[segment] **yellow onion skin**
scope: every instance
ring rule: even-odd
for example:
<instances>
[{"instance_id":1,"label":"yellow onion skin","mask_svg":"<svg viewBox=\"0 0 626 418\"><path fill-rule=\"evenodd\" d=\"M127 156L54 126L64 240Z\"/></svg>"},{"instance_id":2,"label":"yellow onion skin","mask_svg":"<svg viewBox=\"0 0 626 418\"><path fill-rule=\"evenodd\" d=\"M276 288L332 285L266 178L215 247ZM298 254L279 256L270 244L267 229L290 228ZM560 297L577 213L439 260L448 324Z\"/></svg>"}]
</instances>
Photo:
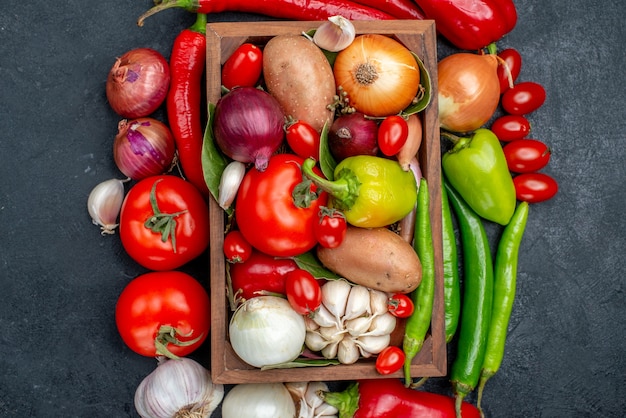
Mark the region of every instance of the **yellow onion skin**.
<instances>
[{"instance_id":1,"label":"yellow onion skin","mask_svg":"<svg viewBox=\"0 0 626 418\"><path fill-rule=\"evenodd\" d=\"M493 115L499 103L500 95L499 80L497 74L498 61L494 54L481 55L470 53L455 53L440 60L438 64L438 98L440 127L449 131L462 133L474 131L486 124Z\"/></svg>"}]
</instances>

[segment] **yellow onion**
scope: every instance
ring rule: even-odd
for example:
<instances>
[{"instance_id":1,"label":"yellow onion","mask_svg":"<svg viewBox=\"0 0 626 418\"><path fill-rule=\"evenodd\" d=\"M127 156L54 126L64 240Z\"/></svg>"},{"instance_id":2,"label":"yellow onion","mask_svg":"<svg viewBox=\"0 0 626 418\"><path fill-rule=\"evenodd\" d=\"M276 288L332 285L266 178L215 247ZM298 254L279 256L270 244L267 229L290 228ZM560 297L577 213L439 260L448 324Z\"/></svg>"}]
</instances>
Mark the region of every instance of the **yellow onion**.
<instances>
[{"instance_id":1,"label":"yellow onion","mask_svg":"<svg viewBox=\"0 0 626 418\"><path fill-rule=\"evenodd\" d=\"M376 34L364 34L356 37L354 41L345 49L338 53L333 67L337 88L346 94L350 106L367 115L381 117L399 113L413 101L419 89L420 77L420 70L417 62L409 50L401 43L384 35Z\"/></svg>"},{"instance_id":2,"label":"yellow onion","mask_svg":"<svg viewBox=\"0 0 626 418\"><path fill-rule=\"evenodd\" d=\"M466 132L473 131L483 126L493 115L498 105L500 97L499 80L497 74L498 61L494 54L480 55L469 53L455 53L439 61L438 66L438 86L439 120L441 128L455 132Z\"/></svg>"}]
</instances>

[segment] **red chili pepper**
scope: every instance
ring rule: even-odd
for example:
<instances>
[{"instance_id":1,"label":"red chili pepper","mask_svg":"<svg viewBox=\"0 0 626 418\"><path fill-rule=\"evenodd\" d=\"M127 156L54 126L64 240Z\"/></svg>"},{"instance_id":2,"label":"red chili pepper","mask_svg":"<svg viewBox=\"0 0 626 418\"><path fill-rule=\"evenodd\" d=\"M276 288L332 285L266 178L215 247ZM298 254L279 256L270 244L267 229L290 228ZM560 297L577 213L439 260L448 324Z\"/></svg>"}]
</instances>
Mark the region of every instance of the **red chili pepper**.
<instances>
[{"instance_id":1,"label":"red chili pepper","mask_svg":"<svg viewBox=\"0 0 626 418\"><path fill-rule=\"evenodd\" d=\"M435 20L438 32L455 46L461 49L470 50L479 50L499 40L513 29L517 21L517 14L515 6L512 0L414 0L423 11L427 18Z\"/></svg>"},{"instance_id":2,"label":"red chili pepper","mask_svg":"<svg viewBox=\"0 0 626 418\"><path fill-rule=\"evenodd\" d=\"M196 21L190 28L184 30L176 37L171 51L170 62L171 81L166 103L168 122L176 143L179 160L184 176L206 196L210 194L204 178L201 159L204 132L201 119L201 95L203 91L201 85L206 59L206 26L207 18L205 14L198 14Z\"/></svg>"},{"instance_id":3,"label":"red chili pepper","mask_svg":"<svg viewBox=\"0 0 626 418\"><path fill-rule=\"evenodd\" d=\"M351 384L344 392L332 392L322 393L325 401L339 409L339 416L343 418L408 418L412 417L429 418L456 418L455 401L453 397L408 388L398 379L374 379L370 380L361 380ZM476 407L469 403L462 402L462 418L480 418L480 413Z\"/></svg>"},{"instance_id":4,"label":"red chili pepper","mask_svg":"<svg viewBox=\"0 0 626 418\"><path fill-rule=\"evenodd\" d=\"M259 14L277 18L296 20L326 20L329 16L340 15L350 20L389 20L395 18L391 15L375 8L362 5L350 0L226 0L156 0L156 5L150 9L139 18L138 25L142 25L144 19L163 10L171 8L182 8L190 12L202 13L238 12Z\"/></svg>"},{"instance_id":5,"label":"red chili pepper","mask_svg":"<svg viewBox=\"0 0 626 418\"><path fill-rule=\"evenodd\" d=\"M424 20L425 18L424 13L413 0L353 0L355 3L375 8L389 14L397 19L411 19Z\"/></svg>"}]
</instances>

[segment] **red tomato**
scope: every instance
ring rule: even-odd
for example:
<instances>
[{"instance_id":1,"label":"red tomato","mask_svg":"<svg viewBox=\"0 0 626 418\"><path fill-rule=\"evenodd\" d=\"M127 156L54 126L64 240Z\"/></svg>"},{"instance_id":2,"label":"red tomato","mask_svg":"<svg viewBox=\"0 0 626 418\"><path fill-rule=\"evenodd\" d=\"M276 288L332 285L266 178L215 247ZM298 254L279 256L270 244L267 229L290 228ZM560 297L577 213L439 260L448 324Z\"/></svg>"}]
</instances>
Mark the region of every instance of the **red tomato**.
<instances>
[{"instance_id":1,"label":"red tomato","mask_svg":"<svg viewBox=\"0 0 626 418\"><path fill-rule=\"evenodd\" d=\"M320 211L319 220L315 225L315 235L318 243L325 248L335 248L339 246L345 237L347 229L347 223L344 214L337 210L323 207Z\"/></svg>"},{"instance_id":2,"label":"red tomato","mask_svg":"<svg viewBox=\"0 0 626 418\"><path fill-rule=\"evenodd\" d=\"M396 346L388 346L379 353L377 357L375 365L377 372L382 375L386 375L394 373L402 368L405 360L405 355L402 349Z\"/></svg>"},{"instance_id":3,"label":"red tomato","mask_svg":"<svg viewBox=\"0 0 626 418\"><path fill-rule=\"evenodd\" d=\"M318 282L312 274L305 270L299 268L292 271L287 274L285 284L287 299L294 310L302 315L307 315L317 310L321 304L322 298L322 294L321 287Z\"/></svg>"},{"instance_id":4,"label":"red tomato","mask_svg":"<svg viewBox=\"0 0 626 418\"><path fill-rule=\"evenodd\" d=\"M536 110L543 105L546 99L546 93L544 88L538 83L528 81L516 84L514 87L508 90L502 95L501 102L502 106L507 113L514 115L526 115Z\"/></svg>"},{"instance_id":5,"label":"red tomato","mask_svg":"<svg viewBox=\"0 0 626 418\"><path fill-rule=\"evenodd\" d=\"M288 273L298 268L296 262L288 258L276 258L253 249L249 258L244 262L230 265L229 271L232 284L232 288L236 298L250 299L254 297L259 296L261 291L286 295L285 285L286 277Z\"/></svg>"},{"instance_id":6,"label":"red tomato","mask_svg":"<svg viewBox=\"0 0 626 418\"><path fill-rule=\"evenodd\" d=\"M405 119L398 115L393 115L385 118L381 123L378 130L378 146L382 153L387 156L392 156L398 153L407 140L408 136L408 125Z\"/></svg>"},{"instance_id":7,"label":"red tomato","mask_svg":"<svg viewBox=\"0 0 626 418\"><path fill-rule=\"evenodd\" d=\"M497 136L500 141L508 142L511 141L525 138L530 133L531 125L527 118L521 115L505 115L495 119L491 127L492 132Z\"/></svg>"},{"instance_id":8,"label":"red tomato","mask_svg":"<svg viewBox=\"0 0 626 418\"><path fill-rule=\"evenodd\" d=\"M295 206L292 195L294 188L303 181L301 166L304 161L301 157L291 154L276 154L270 158L267 168L262 172L252 168L246 173L237 194L235 215L239 229L247 241L255 248L269 255L287 257L301 254L313 248L317 243L314 231L315 225L318 221L318 213L321 206L326 206L327 194L322 192L317 199L313 200L308 208Z\"/></svg>"},{"instance_id":9,"label":"red tomato","mask_svg":"<svg viewBox=\"0 0 626 418\"><path fill-rule=\"evenodd\" d=\"M548 146L542 142L534 139L522 139L510 142L503 147L503 151L510 171L518 173L525 173L537 171L546 166L550 160L551 152Z\"/></svg>"},{"instance_id":10,"label":"red tomato","mask_svg":"<svg viewBox=\"0 0 626 418\"><path fill-rule=\"evenodd\" d=\"M405 294L397 293L391 296L388 301L388 309L391 314L399 318L405 318L410 317L414 310L414 304L410 297Z\"/></svg>"},{"instance_id":11,"label":"red tomato","mask_svg":"<svg viewBox=\"0 0 626 418\"><path fill-rule=\"evenodd\" d=\"M244 43L236 49L232 55L225 62L222 69L222 85L230 90L235 87L254 87L258 81L262 71L263 59L262 50L256 45L249 43Z\"/></svg>"},{"instance_id":12,"label":"red tomato","mask_svg":"<svg viewBox=\"0 0 626 418\"><path fill-rule=\"evenodd\" d=\"M497 73L500 83L500 90L501 94L510 88L510 83L514 83L518 79L522 64L522 58L520 54L516 49L510 48L500 51L497 55L503 60L498 64ZM510 73L510 81L509 80L509 71Z\"/></svg>"},{"instance_id":13,"label":"red tomato","mask_svg":"<svg viewBox=\"0 0 626 418\"><path fill-rule=\"evenodd\" d=\"M548 200L555 196L558 191L558 183L550 176L543 173L525 173L514 177L513 180L515 186L517 199L521 201L525 201L529 203L536 203Z\"/></svg>"},{"instance_id":14,"label":"red tomato","mask_svg":"<svg viewBox=\"0 0 626 418\"><path fill-rule=\"evenodd\" d=\"M120 214L120 238L126 252L139 264L151 270L163 271L176 269L202 254L208 248L210 224L208 207L201 193L189 182L173 175L160 175L146 178L135 184L125 197Z\"/></svg>"},{"instance_id":15,"label":"red tomato","mask_svg":"<svg viewBox=\"0 0 626 418\"><path fill-rule=\"evenodd\" d=\"M232 230L225 235L224 240L224 252L226 259L229 263L241 263L246 261L250 256L252 251L252 247L244 238L240 231L236 230Z\"/></svg>"},{"instance_id":16,"label":"red tomato","mask_svg":"<svg viewBox=\"0 0 626 418\"><path fill-rule=\"evenodd\" d=\"M180 357L188 355L198 348L208 337L210 326L210 299L204 287L193 277L185 273L176 271L148 272L135 278L124 288L117 301L115 313L116 325L122 339L129 348L141 355L150 357L167 354L158 350L156 342L161 342L170 353ZM176 344L175 339L179 340L183 344Z\"/></svg>"},{"instance_id":17,"label":"red tomato","mask_svg":"<svg viewBox=\"0 0 626 418\"><path fill-rule=\"evenodd\" d=\"M305 159L311 157L318 161L319 159L320 135L312 126L305 122L301 121L296 121L296 122L289 124L286 129L286 139L292 151L297 155Z\"/></svg>"}]
</instances>

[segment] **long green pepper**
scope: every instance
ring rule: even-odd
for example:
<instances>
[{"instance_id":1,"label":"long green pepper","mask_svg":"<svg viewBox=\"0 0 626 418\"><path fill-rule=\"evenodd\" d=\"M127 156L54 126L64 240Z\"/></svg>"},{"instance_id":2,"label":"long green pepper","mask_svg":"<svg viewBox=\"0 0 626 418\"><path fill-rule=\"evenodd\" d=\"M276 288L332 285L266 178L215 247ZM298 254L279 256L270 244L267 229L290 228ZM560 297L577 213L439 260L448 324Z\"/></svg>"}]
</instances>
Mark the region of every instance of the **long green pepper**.
<instances>
[{"instance_id":1,"label":"long green pepper","mask_svg":"<svg viewBox=\"0 0 626 418\"><path fill-rule=\"evenodd\" d=\"M418 288L412 293L415 309L412 315L406 320L403 344L403 350L405 354L404 370L405 378L405 386L409 387L412 383L410 372L411 363L413 359L421 349L431 322L435 287L435 270L434 251L429 211L430 198L426 179L421 178L417 199L417 210L413 244L422 266L422 279Z\"/></svg>"},{"instance_id":2,"label":"long green pepper","mask_svg":"<svg viewBox=\"0 0 626 418\"><path fill-rule=\"evenodd\" d=\"M451 374L451 380L456 400L455 404L457 417L461 417L461 405L465 396L472 392L478 383L485 354L487 337L491 316L493 296L493 264L487 236L481 219L463 200L445 179L445 187L459 224L464 261L464 286L457 355L452 365Z\"/></svg>"},{"instance_id":3,"label":"long green pepper","mask_svg":"<svg viewBox=\"0 0 626 418\"><path fill-rule=\"evenodd\" d=\"M526 226L529 210L528 202L521 202L517 207L510 222L504 229L497 248L494 269L494 288L493 307L488 336L485 356L482 367L478 390L477 405L480 411L483 390L486 383L499 369L503 359L508 326L515 296L519 249Z\"/></svg>"},{"instance_id":4,"label":"long green pepper","mask_svg":"<svg viewBox=\"0 0 626 418\"><path fill-rule=\"evenodd\" d=\"M441 195L442 205L442 237L443 259L444 305L445 331L446 343L450 342L456 333L458 325L460 313L460 282L458 266L458 256L455 233L447 193L442 182L442 191Z\"/></svg>"}]
</instances>

